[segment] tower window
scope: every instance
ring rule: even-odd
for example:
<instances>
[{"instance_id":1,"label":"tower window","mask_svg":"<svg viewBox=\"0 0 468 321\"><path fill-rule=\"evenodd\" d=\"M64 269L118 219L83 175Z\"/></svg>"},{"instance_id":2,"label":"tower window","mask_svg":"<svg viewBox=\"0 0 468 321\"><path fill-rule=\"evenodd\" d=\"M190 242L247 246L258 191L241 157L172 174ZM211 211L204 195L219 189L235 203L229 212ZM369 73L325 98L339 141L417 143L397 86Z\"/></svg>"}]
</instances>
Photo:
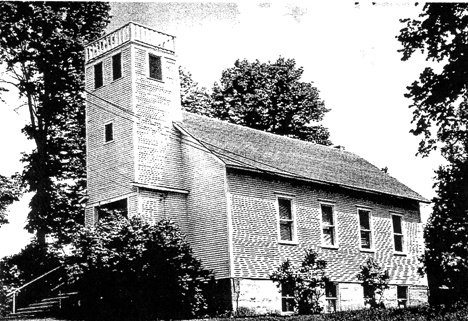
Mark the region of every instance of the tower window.
<instances>
[{"instance_id":1,"label":"tower window","mask_svg":"<svg viewBox=\"0 0 468 321\"><path fill-rule=\"evenodd\" d=\"M150 54L149 57L149 77L158 80L162 80L162 74L161 57L159 56L155 56Z\"/></svg>"},{"instance_id":2,"label":"tower window","mask_svg":"<svg viewBox=\"0 0 468 321\"><path fill-rule=\"evenodd\" d=\"M108 142L113 141L113 123L107 123L109 124L105 124L105 142Z\"/></svg>"},{"instance_id":3,"label":"tower window","mask_svg":"<svg viewBox=\"0 0 468 321\"><path fill-rule=\"evenodd\" d=\"M94 71L95 85L95 89L99 88L103 86L103 66L102 62L95 65L94 66Z\"/></svg>"},{"instance_id":4,"label":"tower window","mask_svg":"<svg viewBox=\"0 0 468 321\"><path fill-rule=\"evenodd\" d=\"M118 53L112 57L113 76L113 80L115 80L122 77L121 57L121 53Z\"/></svg>"}]
</instances>

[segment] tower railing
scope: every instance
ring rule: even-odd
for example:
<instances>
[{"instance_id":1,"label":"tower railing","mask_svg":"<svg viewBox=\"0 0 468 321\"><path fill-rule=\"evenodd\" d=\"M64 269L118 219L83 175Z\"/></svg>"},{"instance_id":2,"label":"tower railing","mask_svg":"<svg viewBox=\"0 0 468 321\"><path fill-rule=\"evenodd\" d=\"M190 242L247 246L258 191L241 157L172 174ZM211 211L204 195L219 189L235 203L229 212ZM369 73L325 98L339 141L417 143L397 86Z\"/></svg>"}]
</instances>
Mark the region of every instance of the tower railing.
<instances>
[{"instance_id":1,"label":"tower railing","mask_svg":"<svg viewBox=\"0 0 468 321\"><path fill-rule=\"evenodd\" d=\"M85 50L85 61L87 62L127 42L132 41L140 42L152 45L166 50L172 53L175 53L175 37L142 25L130 21L129 23L98 39L86 45Z\"/></svg>"}]
</instances>

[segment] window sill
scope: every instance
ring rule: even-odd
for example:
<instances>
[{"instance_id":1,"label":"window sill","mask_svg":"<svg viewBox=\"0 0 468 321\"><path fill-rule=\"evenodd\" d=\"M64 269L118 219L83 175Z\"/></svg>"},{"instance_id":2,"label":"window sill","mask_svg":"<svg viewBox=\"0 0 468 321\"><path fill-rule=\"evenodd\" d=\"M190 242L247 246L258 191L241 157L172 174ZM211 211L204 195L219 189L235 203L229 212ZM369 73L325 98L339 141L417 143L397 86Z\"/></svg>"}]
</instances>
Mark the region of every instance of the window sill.
<instances>
[{"instance_id":1,"label":"window sill","mask_svg":"<svg viewBox=\"0 0 468 321\"><path fill-rule=\"evenodd\" d=\"M362 252L371 253L375 253L376 251L376 250L371 248L371 249L360 248L361 253Z\"/></svg>"},{"instance_id":2,"label":"window sill","mask_svg":"<svg viewBox=\"0 0 468 321\"><path fill-rule=\"evenodd\" d=\"M278 241L278 244L281 245L286 245L297 246L298 244L298 242L296 241L287 241L282 240Z\"/></svg>"},{"instance_id":3,"label":"window sill","mask_svg":"<svg viewBox=\"0 0 468 321\"><path fill-rule=\"evenodd\" d=\"M111 140L106 142L102 143L105 145L107 145L115 142L115 140Z\"/></svg>"},{"instance_id":4,"label":"window sill","mask_svg":"<svg viewBox=\"0 0 468 321\"><path fill-rule=\"evenodd\" d=\"M147 76L147 80L148 79L152 81L155 81L161 83L165 83L163 79L160 80L158 79Z\"/></svg>"},{"instance_id":5,"label":"window sill","mask_svg":"<svg viewBox=\"0 0 468 321\"><path fill-rule=\"evenodd\" d=\"M322 245L320 246L324 249L337 250L338 250L339 247L338 246L330 245Z\"/></svg>"},{"instance_id":6,"label":"window sill","mask_svg":"<svg viewBox=\"0 0 468 321\"><path fill-rule=\"evenodd\" d=\"M398 252L394 251L394 256L407 256L407 253L405 252Z\"/></svg>"}]
</instances>

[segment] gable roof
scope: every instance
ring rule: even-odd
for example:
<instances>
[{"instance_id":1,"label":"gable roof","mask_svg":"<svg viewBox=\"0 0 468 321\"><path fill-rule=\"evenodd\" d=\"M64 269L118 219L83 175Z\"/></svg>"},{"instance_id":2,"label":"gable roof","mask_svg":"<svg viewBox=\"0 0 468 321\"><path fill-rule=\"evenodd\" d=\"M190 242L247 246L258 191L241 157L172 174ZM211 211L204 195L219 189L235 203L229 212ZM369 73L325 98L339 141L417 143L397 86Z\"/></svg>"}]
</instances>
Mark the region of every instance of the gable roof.
<instances>
[{"instance_id":1,"label":"gable roof","mask_svg":"<svg viewBox=\"0 0 468 321\"><path fill-rule=\"evenodd\" d=\"M364 159L350 152L269 133L215 119L186 112L183 112L183 121L174 123L200 142L200 143L229 167L256 171L267 172L278 175L325 184L335 184L347 188L391 195L415 200L428 203L426 199Z\"/></svg>"}]
</instances>

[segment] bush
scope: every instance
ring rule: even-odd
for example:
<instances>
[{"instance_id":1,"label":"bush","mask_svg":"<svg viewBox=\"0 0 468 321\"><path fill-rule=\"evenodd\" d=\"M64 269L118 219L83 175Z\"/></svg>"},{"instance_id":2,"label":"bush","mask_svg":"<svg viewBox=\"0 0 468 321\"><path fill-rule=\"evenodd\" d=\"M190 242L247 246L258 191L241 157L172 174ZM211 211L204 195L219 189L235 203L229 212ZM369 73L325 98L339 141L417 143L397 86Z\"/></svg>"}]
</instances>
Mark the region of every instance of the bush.
<instances>
[{"instance_id":1,"label":"bush","mask_svg":"<svg viewBox=\"0 0 468 321\"><path fill-rule=\"evenodd\" d=\"M72 255L66 258L66 266L71 283L79 293L80 304L83 318L104 319L123 319L190 318L206 314L208 310L206 290L212 279L211 271L203 270L201 262L193 257L191 249L177 225L169 220L163 220L153 226L136 217L129 219L115 215L102 220L94 227L81 229L74 238Z\"/></svg>"},{"instance_id":2,"label":"bush","mask_svg":"<svg viewBox=\"0 0 468 321\"><path fill-rule=\"evenodd\" d=\"M384 307L383 300L384 302L384 294L385 290L389 288L388 284L390 279L388 270L384 270L377 262L373 257L369 257L365 263L366 264L361 265L361 270L358 274L357 277L362 283L364 290L366 305L370 305L370 307L375 308Z\"/></svg>"},{"instance_id":3,"label":"bush","mask_svg":"<svg viewBox=\"0 0 468 321\"><path fill-rule=\"evenodd\" d=\"M282 263L279 268L270 275L270 279L277 283L277 287L284 292L289 292L285 289L290 289L294 297L294 302L295 310L300 314L316 314L322 312L319 300L323 296L326 283L328 279L325 273L327 263L323 260L318 260L318 254L312 250L307 250L303 260L300 266L294 266L289 259Z\"/></svg>"}]
</instances>

